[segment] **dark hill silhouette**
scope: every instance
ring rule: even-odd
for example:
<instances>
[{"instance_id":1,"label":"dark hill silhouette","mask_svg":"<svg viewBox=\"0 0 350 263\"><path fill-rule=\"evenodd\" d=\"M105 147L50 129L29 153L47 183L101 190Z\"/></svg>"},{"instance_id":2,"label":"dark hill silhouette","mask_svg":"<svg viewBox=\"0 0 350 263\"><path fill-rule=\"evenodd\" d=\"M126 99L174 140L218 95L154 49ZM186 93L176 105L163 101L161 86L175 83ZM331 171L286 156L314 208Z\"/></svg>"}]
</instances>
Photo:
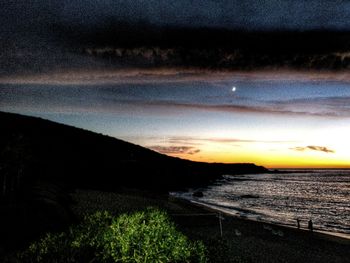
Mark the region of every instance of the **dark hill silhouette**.
<instances>
[{"instance_id":1,"label":"dark hill silhouette","mask_svg":"<svg viewBox=\"0 0 350 263\"><path fill-rule=\"evenodd\" d=\"M8 113L0 113L0 194L0 258L3 243L6 250L13 248L37 237L43 232L61 229L71 223L74 218L71 212L71 204L69 192L79 188L85 188L106 191L116 191L123 189L131 188L155 192L159 194L172 190L205 185L224 174L259 173L268 171L264 168L250 164L237 164L201 163L170 157L136 145L107 136L37 118Z\"/></svg>"},{"instance_id":2,"label":"dark hill silhouette","mask_svg":"<svg viewBox=\"0 0 350 263\"><path fill-rule=\"evenodd\" d=\"M2 194L6 195L11 189L19 189L27 183L35 181L48 181L59 182L73 188L91 188L109 190L115 190L122 186L126 186L136 188L151 189L155 191L166 191L189 187L204 185L224 174L236 174L266 172L265 168L249 164L227 164L195 162L167 156L127 142L103 135L37 118L7 113L0 113L0 119L2 126L0 133L1 165L2 169Z\"/></svg>"}]
</instances>

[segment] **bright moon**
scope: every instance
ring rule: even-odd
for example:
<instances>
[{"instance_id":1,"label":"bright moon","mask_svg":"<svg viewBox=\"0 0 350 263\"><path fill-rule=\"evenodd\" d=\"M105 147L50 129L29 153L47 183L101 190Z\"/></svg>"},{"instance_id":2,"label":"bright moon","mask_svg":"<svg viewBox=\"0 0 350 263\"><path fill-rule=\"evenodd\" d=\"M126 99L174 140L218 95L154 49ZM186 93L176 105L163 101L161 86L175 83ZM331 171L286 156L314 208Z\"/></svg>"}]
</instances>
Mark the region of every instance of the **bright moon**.
<instances>
[{"instance_id":1,"label":"bright moon","mask_svg":"<svg viewBox=\"0 0 350 263\"><path fill-rule=\"evenodd\" d=\"M232 92L235 92L236 91L236 87L234 85L232 88Z\"/></svg>"}]
</instances>

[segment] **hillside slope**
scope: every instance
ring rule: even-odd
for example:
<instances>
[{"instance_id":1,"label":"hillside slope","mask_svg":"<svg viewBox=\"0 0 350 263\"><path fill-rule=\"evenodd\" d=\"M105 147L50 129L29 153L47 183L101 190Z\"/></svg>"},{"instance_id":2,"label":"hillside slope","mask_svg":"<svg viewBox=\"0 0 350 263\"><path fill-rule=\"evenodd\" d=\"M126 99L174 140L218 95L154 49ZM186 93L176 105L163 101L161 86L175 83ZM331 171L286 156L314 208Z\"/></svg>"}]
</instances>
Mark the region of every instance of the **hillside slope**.
<instances>
[{"instance_id":1,"label":"hillside slope","mask_svg":"<svg viewBox=\"0 0 350 263\"><path fill-rule=\"evenodd\" d=\"M0 119L2 126L0 133L1 174L2 192L4 197L10 190L19 189L32 181L59 182L74 188L93 188L101 190L114 190L126 186L136 188L151 189L160 192L188 187L204 185L224 174L233 174L267 172L265 168L249 164L238 164L200 163L167 156L136 145L103 135L37 118L30 117L7 113L0 113Z\"/></svg>"}]
</instances>

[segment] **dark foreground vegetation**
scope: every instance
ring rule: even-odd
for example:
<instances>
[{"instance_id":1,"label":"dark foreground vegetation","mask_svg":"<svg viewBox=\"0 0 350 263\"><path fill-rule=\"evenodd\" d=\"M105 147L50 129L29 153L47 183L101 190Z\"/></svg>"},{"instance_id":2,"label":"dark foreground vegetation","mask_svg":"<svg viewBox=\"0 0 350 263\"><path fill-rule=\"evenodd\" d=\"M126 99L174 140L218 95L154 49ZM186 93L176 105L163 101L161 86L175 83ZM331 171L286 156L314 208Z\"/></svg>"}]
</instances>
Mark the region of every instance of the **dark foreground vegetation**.
<instances>
[{"instance_id":1,"label":"dark foreground vegetation","mask_svg":"<svg viewBox=\"0 0 350 263\"><path fill-rule=\"evenodd\" d=\"M123 214L117 217L113 217L108 211L97 212L84 218L80 224L69 228L66 232L56 233L48 233L38 241L33 243L25 250L9 257L5 261L36 262L54 263L61 262L126 262L160 263L163 262L194 262L203 263L207 261L205 248L202 242L192 242L184 235L178 231L165 213L154 209L147 209L146 211L136 212L132 214Z\"/></svg>"}]
</instances>

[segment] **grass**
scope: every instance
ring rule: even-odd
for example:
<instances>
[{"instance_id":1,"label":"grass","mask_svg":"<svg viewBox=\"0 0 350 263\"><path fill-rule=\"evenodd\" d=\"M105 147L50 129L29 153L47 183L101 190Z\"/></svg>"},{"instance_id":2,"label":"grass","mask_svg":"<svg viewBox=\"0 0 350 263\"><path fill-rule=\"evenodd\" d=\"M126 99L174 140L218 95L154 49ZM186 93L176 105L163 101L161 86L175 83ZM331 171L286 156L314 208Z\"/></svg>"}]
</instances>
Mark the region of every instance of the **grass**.
<instances>
[{"instance_id":1,"label":"grass","mask_svg":"<svg viewBox=\"0 0 350 263\"><path fill-rule=\"evenodd\" d=\"M118 262L141 262L145 263L178 262L207 262L206 250L202 242L194 242L188 239L185 235L178 231L165 212L152 208L130 214L123 214L117 217L113 217L109 212L97 212L91 215L85 217L81 223L65 232L53 234L49 233L44 237L38 241L31 244L28 249L18 254L18 258L20 262Z\"/></svg>"}]
</instances>

